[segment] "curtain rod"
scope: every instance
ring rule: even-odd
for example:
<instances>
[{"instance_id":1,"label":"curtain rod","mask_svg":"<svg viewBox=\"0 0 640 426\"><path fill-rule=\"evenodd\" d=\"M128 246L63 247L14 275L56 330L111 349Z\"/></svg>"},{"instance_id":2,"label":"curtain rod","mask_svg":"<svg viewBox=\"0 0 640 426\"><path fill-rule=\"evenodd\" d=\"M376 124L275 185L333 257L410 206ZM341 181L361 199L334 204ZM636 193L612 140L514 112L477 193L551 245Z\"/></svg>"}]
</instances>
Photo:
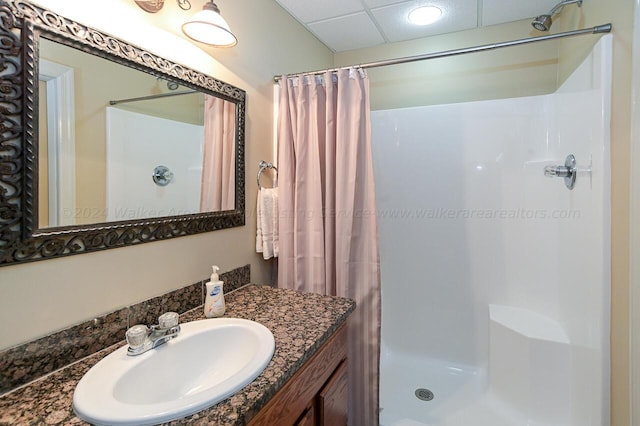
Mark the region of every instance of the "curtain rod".
<instances>
[{"instance_id":1,"label":"curtain rod","mask_svg":"<svg viewBox=\"0 0 640 426\"><path fill-rule=\"evenodd\" d=\"M108 105L115 105L123 103L134 102L154 99L175 96L186 95L195 93L199 92L195 90L190 90L192 91L173 92L161 94L145 96L141 97L130 98L118 100L110 100Z\"/></svg>"},{"instance_id":2,"label":"curtain rod","mask_svg":"<svg viewBox=\"0 0 640 426\"><path fill-rule=\"evenodd\" d=\"M326 72L335 72L341 69L350 68L362 68L362 69L379 67L446 57L478 52L542 41L587 34L591 34L610 33L613 25L609 23L588 28L529 38L489 44L472 47L444 51L419 55L379 61L355 65L322 70L291 74L288 76L301 76L322 74ZM274 81L279 82L283 76L274 76Z\"/></svg>"}]
</instances>

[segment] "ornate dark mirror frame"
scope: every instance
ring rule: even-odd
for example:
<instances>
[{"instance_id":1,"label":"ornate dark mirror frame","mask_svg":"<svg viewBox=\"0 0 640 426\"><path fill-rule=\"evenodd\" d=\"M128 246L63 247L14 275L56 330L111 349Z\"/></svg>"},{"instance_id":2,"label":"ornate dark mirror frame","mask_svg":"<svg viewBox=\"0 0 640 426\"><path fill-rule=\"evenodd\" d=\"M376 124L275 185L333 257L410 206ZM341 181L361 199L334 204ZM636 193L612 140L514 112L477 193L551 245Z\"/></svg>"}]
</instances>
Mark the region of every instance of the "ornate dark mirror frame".
<instances>
[{"instance_id":1,"label":"ornate dark mirror frame","mask_svg":"<svg viewBox=\"0 0 640 426\"><path fill-rule=\"evenodd\" d=\"M71 20L26 1L18 0L1 0L0 8L0 266L59 257L125 246L245 225L245 174L244 163L245 91L134 46L124 41ZM236 103L236 189L234 210L79 226L37 229L38 145L37 129L38 41L41 35L53 40L156 76L178 81L183 85Z\"/></svg>"}]
</instances>

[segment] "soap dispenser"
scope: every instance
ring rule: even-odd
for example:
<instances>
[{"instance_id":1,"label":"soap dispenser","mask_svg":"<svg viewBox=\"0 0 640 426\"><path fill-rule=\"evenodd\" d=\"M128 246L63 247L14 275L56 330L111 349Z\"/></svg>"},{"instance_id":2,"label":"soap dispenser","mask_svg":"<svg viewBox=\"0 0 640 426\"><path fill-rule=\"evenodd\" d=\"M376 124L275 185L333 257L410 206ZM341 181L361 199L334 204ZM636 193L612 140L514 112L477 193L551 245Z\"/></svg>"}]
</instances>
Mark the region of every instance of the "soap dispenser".
<instances>
[{"instance_id":1,"label":"soap dispenser","mask_svg":"<svg viewBox=\"0 0 640 426\"><path fill-rule=\"evenodd\" d=\"M210 282L206 283L206 295L204 307L204 313L207 318L217 317L222 316L225 312L226 307L223 290L223 282L219 280L218 272L220 268L216 265L212 266L213 272L211 276Z\"/></svg>"}]
</instances>

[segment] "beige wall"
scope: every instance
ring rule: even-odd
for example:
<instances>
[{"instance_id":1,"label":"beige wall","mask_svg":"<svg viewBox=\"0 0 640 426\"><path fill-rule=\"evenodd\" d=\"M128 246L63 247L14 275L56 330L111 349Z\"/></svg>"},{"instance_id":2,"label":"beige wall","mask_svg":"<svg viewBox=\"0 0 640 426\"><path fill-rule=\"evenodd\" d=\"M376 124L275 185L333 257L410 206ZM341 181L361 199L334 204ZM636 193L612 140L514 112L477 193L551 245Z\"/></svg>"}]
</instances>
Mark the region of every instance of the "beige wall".
<instances>
[{"instance_id":1,"label":"beige wall","mask_svg":"<svg viewBox=\"0 0 640 426\"><path fill-rule=\"evenodd\" d=\"M368 73L371 81L371 105L373 110L513 97L552 93L557 87L557 42L546 42L485 52L370 69ZM335 54L335 66L341 66L462 48L530 37L534 34L528 22L521 21L471 30Z\"/></svg>"},{"instance_id":2,"label":"beige wall","mask_svg":"<svg viewBox=\"0 0 640 426\"><path fill-rule=\"evenodd\" d=\"M630 246L630 285L631 313L630 317L631 339L631 403L631 424L635 426L640 425L640 261L640 136L640 0L635 0L634 25L632 80L632 108L631 125L632 129L631 150L631 187Z\"/></svg>"},{"instance_id":3,"label":"beige wall","mask_svg":"<svg viewBox=\"0 0 640 426\"><path fill-rule=\"evenodd\" d=\"M167 1L164 10L155 15L147 14L129 0L110 0L108 5L99 0L40 0L40 4L130 41L140 46L247 90L246 153L246 185L247 226L129 247L13 266L4 266L0 270L0 349L27 341L119 308L207 278L212 264L218 264L224 271L250 262L253 282L269 282L270 268L255 252L255 207L256 183L253 178L260 160L273 160L271 137L273 133L272 102L272 75L292 70L323 68L332 65L332 54L271 0L253 0L246 2L219 0L217 4L239 38L239 43L234 49L216 49L194 44L180 34L180 24L193 12L182 12L175 2Z\"/></svg>"},{"instance_id":4,"label":"beige wall","mask_svg":"<svg viewBox=\"0 0 640 426\"><path fill-rule=\"evenodd\" d=\"M632 178L631 189L631 197L630 236L631 240L630 263L630 276L631 312L630 318L631 338L631 424L635 426L640 425L640 261L640 212L640 82L640 0L635 0L634 25L632 80L632 109L631 124L632 128L631 151L631 174Z\"/></svg>"}]
</instances>

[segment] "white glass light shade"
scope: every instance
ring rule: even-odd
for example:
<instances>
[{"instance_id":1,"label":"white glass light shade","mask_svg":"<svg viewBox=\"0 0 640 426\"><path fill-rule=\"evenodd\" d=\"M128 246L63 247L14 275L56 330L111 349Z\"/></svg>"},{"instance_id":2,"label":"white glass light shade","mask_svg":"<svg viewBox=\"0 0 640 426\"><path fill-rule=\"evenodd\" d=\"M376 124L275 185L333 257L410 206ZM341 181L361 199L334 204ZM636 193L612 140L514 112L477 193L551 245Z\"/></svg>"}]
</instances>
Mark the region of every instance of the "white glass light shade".
<instances>
[{"instance_id":1,"label":"white glass light shade","mask_svg":"<svg viewBox=\"0 0 640 426\"><path fill-rule=\"evenodd\" d=\"M423 6L412 10L408 16L408 20L412 23L416 25L427 25L432 23L440 19L442 12L438 7L432 6Z\"/></svg>"},{"instance_id":2,"label":"white glass light shade","mask_svg":"<svg viewBox=\"0 0 640 426\"><path fill-rule=\"evenodd\" d=\"M231 47L237 44L237 40L231 31L229 25L220 14L216 5L212 2L207 2L202 10L197 13L182 25L182 29L183 33L193 40L218 47Z\"/></svg>"}]
</instances>

